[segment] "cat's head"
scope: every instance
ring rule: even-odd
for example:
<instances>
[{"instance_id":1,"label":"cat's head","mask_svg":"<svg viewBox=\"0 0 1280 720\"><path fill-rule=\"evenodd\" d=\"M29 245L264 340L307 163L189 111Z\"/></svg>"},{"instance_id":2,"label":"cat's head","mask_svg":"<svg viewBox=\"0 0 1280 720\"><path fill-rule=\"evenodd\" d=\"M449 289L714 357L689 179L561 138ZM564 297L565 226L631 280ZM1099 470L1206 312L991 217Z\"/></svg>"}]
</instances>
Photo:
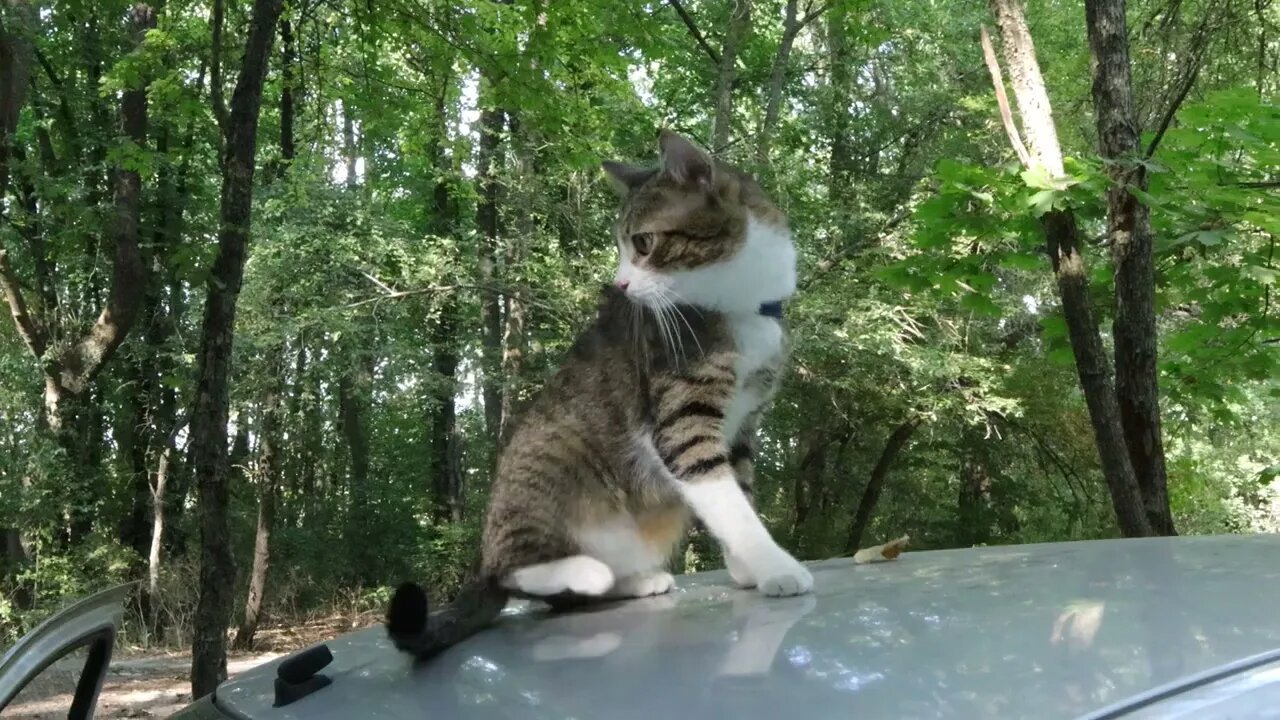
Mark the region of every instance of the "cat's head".
<instances>
[{"instance_id":1,"label":"cat's head","mask_svg":"<svg viewBox=\"0 0 1280 720\"><path fill-rule=\"evenodd\" d=\"M621 254L614 283L632 300L654 308L671 303L691 305L731 313L756 313L761 305L788 298L795 291L795 251L785 216L776 208L751 177L713 158L705 151L675 132L664 130L659 133L661 164L656 169L606 161L602 166L623 199L614 233Z\"/></svg>"}]
</instances>

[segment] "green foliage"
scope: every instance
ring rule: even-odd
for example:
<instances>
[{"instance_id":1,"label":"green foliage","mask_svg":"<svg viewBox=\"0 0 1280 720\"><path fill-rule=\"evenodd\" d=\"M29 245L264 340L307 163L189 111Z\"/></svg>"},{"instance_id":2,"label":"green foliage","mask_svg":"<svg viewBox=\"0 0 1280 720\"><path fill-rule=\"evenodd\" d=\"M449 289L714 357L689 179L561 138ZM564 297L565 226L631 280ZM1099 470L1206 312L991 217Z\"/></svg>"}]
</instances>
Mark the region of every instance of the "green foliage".
<instances>
[{"instance_id":1,"label":"green foliage","mask_svg":"<svg viewBox=\"0 0 1280 720\"><path fill-rule=\"evenodd\" d=\"M601 159L653 160L655 128L666 125L707 140L714 121L718 71L669 4L590 0L522 3L396 1L287 3L298 64L286 74L279 39L264 93L250 252L237 315L231 416L233 548L245 586L260 494L266 398L281 390L281 462L266 614L297 617L325 608L380 609L389 585L413 576L440 600L451 595L471 567L497 445L486 424L481 385L494 376L517 410L559 362L612 270L614 197L597 171ZM921 425L892 467L865 541L910 533L919 548L1108 537L1116 532L1039 226L1044 212L1071 209L1087 240L1104 236L1108 173L1096 154L1083 14L1077 5L1032 0L1027 8L1067 159L1064 177L1022 171L1010 155L975 39L984 6L955 0L799 3L825 12L800 31L786 69L767 163L756 156L784 17L782 0L757 0L738 63L726 158L756 173L790 218L801 256L801 290L786 310L794 337L794 367L763 426L756 501L773 533L805 559L845 553L850 522L891 432L908 420ZM140 46L125 27L126 2L51 6L34 40L58 81L38 67L16 134L0 235L29 304L63 340L91 325L109 289L116 219L114 170L138 170L143 182L140 249L149 269L147 311L78 407L75 442L59 442L42 413L43 372L7 319L0 325L0 527L19 530L30 557L0 565L0 639L14 636L65 601L115 581L145 577L146 559L126 529L139 516L149 539L153 484L168 436L174 434L156 614L179 642L193 606L199 544L185 410L192 405L205 284L216 256L222 140L209 93L211 40L205 4L168 1ZM1218 29L1192 92L1143 168L1156 243L1160 378L1172 510L1182 533L1277 530L1280 427L1278 269L1280 126L1275 74L1233 30ZM1132 2L1135 89L1150 144L1186 49L1210 3L1197 1L1166 17L1161 2ZM126 141L117 122L121 90L144 87L148 102L148 142ZM248 4L230 1L222 57L223 97L231 96ZM1106 330L1113 310L1108 251L1087 242L1094 307ZM713 46L721 42L732 2L683 2ZM502 325L503 370L485 366L483 311L497 305ZM482 157L480 111L501 109L507 118L493 158ZM287 85L294 94L295 159L286 163L281 102ZM702 535L683 556L690 569L718 564L715 545ZM484 236L487 174L497 189L498 238ZM53 270L49 297L40 290L41 259ZM1278 36L1260 27L1269 58ZM365 438L367 477L356 473Z\"/></svg>"}]
</instances>

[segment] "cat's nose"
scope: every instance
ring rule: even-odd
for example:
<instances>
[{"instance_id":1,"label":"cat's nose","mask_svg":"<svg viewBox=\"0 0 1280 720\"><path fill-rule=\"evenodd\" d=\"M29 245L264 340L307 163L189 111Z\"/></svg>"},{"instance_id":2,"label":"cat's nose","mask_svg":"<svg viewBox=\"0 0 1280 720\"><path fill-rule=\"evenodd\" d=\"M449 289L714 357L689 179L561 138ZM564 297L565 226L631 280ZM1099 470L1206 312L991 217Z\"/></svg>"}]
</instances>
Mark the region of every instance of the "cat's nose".
<instances>
[{"instance_id":1,"label":"cat's nose","mask_svg":"<svg viewBox=\"0 0 1280 720\"><path fill-rule=\"evenodd\" d=\"M615 281L615 285L619 290L626 291L629 286L630 281L621 279Z\"/></svg>"}]
</instances>

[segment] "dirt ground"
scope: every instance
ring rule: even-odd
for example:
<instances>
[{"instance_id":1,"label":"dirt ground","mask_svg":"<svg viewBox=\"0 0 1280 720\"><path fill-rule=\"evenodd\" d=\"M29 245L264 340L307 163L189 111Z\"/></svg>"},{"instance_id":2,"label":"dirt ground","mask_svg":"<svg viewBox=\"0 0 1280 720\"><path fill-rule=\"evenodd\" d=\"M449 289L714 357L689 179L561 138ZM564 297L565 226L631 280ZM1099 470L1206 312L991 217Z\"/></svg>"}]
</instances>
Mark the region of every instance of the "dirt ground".
<instances>
[{"instance_id":1,"label":"dirt ground","mask_svg":"<svg viewBox=\"0 0 1280 720\"><path fill-rule=\"evenodd\" d=\"M116 647L95 718L106 719L167 717L191 702L189 681L190 653L153 651ZM335 617L298 626L265 628L258 633L257 646L253 652L233 652L228 659L228 674L233 677L289 652L377 622L374 616L362 616L357 618ZM61 660L32 682L0 715L3 720L61 720L66 716L85 655L82 650Z\"/></svg>"}]
</instances>

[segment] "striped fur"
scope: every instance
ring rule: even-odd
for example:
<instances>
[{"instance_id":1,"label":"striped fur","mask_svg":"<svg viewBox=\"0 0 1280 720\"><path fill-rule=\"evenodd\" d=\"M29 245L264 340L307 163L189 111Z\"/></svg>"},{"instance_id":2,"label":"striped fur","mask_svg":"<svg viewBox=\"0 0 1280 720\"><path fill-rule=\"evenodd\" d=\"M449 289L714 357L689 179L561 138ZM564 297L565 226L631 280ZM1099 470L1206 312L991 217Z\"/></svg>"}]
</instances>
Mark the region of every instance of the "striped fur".
<instances>
[{"instance_id":1,"label":"striped fur","mask_svg":"<svg viewBox=\"0 0 1280 720\"><path fill-rule=\"evenodd\" d=\"M496 593L540 597L556 604L573 604L588 596L648 594L669 591L672 582L662 566L684 535L692 510L723 540L734 579L775 595L808 591L812 578L770 539L750 505L755 434L761 412L772 396L786 356L785 331L779 319L758 315L759 304L784 299L794 288L794 253L784 219L749 177L711 160L685 140L663 135L664 167L649 172L617 165L610 172L626 193L618 224L622 264L649 279L605 288L595 320L579 337L564 362L519 421L500 456L490 495L477 576L464 597L483 599L481 614L453 605L435 621L422 620L425 593L412 588L394 602L388 624L398 648L425 658L493 619Z\"/></svg>"}]
</instances>

